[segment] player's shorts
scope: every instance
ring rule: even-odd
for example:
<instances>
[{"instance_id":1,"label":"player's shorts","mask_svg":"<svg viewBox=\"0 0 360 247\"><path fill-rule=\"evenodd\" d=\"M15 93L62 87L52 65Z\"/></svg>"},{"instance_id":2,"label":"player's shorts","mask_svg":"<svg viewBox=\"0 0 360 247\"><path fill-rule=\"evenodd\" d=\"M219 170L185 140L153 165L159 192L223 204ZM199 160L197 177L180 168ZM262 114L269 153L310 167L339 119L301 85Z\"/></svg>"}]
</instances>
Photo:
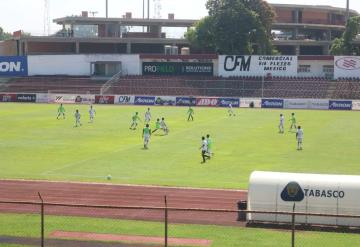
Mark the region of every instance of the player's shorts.
<instances>
[{"instance_id":1,"label":"player's shorts","mask_svg":"<svg viewBox=\"0 0 360 247\"><path fill-rule=\"evenodd\" d=\"M144 142L149 142L150 138L150 135L144 135Z\"/></svg>"},{"instance_id":2,"label":"player's shorts","mask_svg":"<svg viewBox=\"0 0 360 247\"><path fill-rule=\"evenodd\" d=\"M146 123L147 122L150 122L151 118L145 118Z\"/></svg>"},{"instance_id":3,"label":"player's shorts","mask_svg":"<svg viewBox=\"0 0 360 247\"><path fill-rule=\"evenodd\" d=\"M297 138L298 142L301 143L302 143L303 139L304 138Z\"/></svg>"}]
</instances>

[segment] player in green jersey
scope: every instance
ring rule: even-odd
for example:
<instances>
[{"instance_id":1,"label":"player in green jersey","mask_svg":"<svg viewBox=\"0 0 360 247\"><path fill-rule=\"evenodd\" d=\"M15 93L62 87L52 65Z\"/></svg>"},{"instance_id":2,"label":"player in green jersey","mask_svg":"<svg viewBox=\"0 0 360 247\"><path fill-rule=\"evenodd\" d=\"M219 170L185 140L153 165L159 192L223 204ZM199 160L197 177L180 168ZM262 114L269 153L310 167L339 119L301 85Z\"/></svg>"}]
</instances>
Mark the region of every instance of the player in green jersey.
<instances>
[{"instance_id":1,"label":"player in green jersey","mask_svg":"<svg viewBox=\"0 0 360 247\"><path fill-rule=\"evenodd\" d=\"M64 120L65 118L65 109L63 105L64 104L60 104L60 105L58 109L58 114L57 118L58 120L61 115L62 115Z\"/></svg>"},{"instance_id":2,"label":"player in green jersey","mask_svg":"<svg viewBox=\"0 0 360 247\"><path fill-rule=\"evenodd\" d=\"M296 123L295 113L292 113L291 116L290 120L291 122L290 130L288 131L292 131L293 127L296 131L297 128Z\"/></svg>"},{"instance_id":3,"label":"player in green jersey","mask_svg":"<svg viewBox=\"0 0 360 247\"><path fill-rule=\"evenodd\" d=\"M148 146L151 134L151 129L149 128L149 124L146 124L146 127L144 128L143 129L142 137L144 138L144 149L148 149Z\"/></svg>"},{"instance_id":4,"label":"player in green jersey","mask_svg":"<svg viewBox=\"0 0 360 247\"><path fill-rule=\"evenodd\" d=\"M191 118L191 121L194 121L193 115L194 113L194 111L190 105L187 113L188 114L188 118L187 121L190 121Z\"/></svg>"},{"instance_id":5,"label":"player in green jersey","mask_svg":"<svg viewBox=\"0 0 360 247\"><path fill-rule=\"evenodd\" d=\"M151 132L153 133L162 128L161 127L160 119L158 118L155 124L155 129Z\"/></svg>"},{"instance_id":6,"label":"player in green jersey","mask_svg":"<svg viewBox=\"0 0 360 247\"><path fill-rule=\"evenodd\" d=\"M138 120L141 121L138 115L138 112L136 112L135 115L133 115L132 119L132 123L130 127L131 130L136 130L137 124L138 126L137 122Z\"/></svg>"}]
</instances>

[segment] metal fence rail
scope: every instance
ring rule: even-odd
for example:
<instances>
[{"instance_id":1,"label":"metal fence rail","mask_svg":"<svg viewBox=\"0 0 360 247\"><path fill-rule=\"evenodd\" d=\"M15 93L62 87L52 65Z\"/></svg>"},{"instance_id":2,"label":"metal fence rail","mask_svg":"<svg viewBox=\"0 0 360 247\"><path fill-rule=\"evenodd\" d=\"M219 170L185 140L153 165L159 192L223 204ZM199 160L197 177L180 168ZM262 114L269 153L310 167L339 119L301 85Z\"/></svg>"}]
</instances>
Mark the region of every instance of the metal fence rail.
<instances>
[{"instance_id":1,"label":"metal fence rail","mask_svg":"<svg viewBox=\"0 0 360 247\"><path fill-rule=\"evenodd\" d=\"M149 239L147 244L158 244L155 246L189 246L190 241L195 241L193 246L238 246L233 242L240 241L238 245L257 246L268 246L268 241L275 239L280 242L275 246L350 246L348 241L360 241L360 229L347 227L325 226L317 226L298 224L296 218L301 216L350 218L356 220L360 220L360 215L340 215L296 212L296 208L291 212L284 212L196 208L186 208L168 207L168 198L164 197L163 206L154 207L138 205L132 206L74 204L70 203L57 203L47 202L39 193L39 201L0 201L0 238L0 242L12 240L32 242L39 246L56 246L56 241L81 241L74 234L83 234L88 237L90 235L96 239L86 239L89 247L95 241L102 241L101 237L107 237L111 236L121 242L121 237L127 239L141 235L143 244ZM238 220L249 214L285 215L291 218L291 222L280 224L276 224L269 222L239 222ZM138 230L130 236L121 236L131 230L123 229L132 224L137 224L137 228L146 228L145 232ZM5 229L1 224L5 224L10 219L15 229ZM23 222L32 221L31 229L24 227ZM238 239L237 234L245 234L246 238ZM72 234L64 240L62 234ZM125 222L118 227L115 222ZM71 246L76 246L79 242L72 242ZM39 229L34 235L34 228ZM312 230L313 234L305 233ZM103 246L107 246L104 239ZM151 237L157 234L157 238ZM157 229L155 234L153 229ZM180 241L185 241L183 245ZM257 245L252 245L253 241ZM355 242L352 246L357 246Z\"/></svg>"}]
</instances>

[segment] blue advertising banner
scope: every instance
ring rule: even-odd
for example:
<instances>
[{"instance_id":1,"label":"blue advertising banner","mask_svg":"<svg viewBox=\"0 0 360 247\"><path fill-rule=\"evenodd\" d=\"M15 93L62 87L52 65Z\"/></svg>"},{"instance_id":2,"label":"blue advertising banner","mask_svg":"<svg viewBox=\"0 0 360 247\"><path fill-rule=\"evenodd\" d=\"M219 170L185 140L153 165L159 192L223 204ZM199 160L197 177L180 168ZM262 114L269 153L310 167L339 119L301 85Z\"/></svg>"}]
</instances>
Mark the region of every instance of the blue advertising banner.
<instances>
[{"instance_id":1,"label":"blue advertising banner","mask_svg":"<svg viewBox=\"0 0 360 247\"><path fill-rule=\"evenodd\" d=\"M240 107L240 99L238 98L219 98L218 105L218 106L223 107L228 107L230 103L232 106L233 107Z\"/></svg>"},{"instance_id":2,"label":"blue advertising banner","mask_svg":"<svg viewBox=\"0 0 360 247\"><path fill-rule=\"evenodd\" d=\"M37 95L35 94L17 94L16 97L16 101L19 102L31 102L35 103L36 101Z\"/></svg>"},{"instance_id":3,"label":"blue advertising banner","mask_svg":"<svg viewBox=\"0 0 360 247\"><path fill-rule=\"evenodd\" d=\"M196 98L194 97L176 97L176 105L179 106L195 106L196 104Z\"/></svg>"},{"instance_id":4,"label":"blue advertising banner","mask_svg":"<svg viewBox=\"0 0 360 247\"><path fill-rule=\"evenodd\" d=\"M28 68L27 57L25 56L0 56L0 76L8 77L15 76L27 76L28 74Z\"/></svg>"},{"instance_id":5,"label":"blue advertising banner","mask_svg":"<svg viewBox=\"0 0 360 247\"><path fill-rule=\"evenodd\" d=\"M261 106L263 108L283 108L284 106L284 100L282 99L262 99Z\"/></svg>"},{"instance_id":6,"label":"blue advertising banner","mask_svg":"<svg viewBox=\"0 0 360 247\"><path fill-rule=\"evenodd\" d=\"M352 101L342 100L330 100L329 103L329 109L332 110L352 110Z\"/></svg>"},{"instance_id":7,"label":"blue advertising banner","mask_svg":"<svg viewBox=\"0 0 360 247\"><path fill-rule=\"evenodd\" d=\"M135 96L134 104L137 105L154 105L155 103L155 97L149 96Z\"/></svg>"}]
</instances>

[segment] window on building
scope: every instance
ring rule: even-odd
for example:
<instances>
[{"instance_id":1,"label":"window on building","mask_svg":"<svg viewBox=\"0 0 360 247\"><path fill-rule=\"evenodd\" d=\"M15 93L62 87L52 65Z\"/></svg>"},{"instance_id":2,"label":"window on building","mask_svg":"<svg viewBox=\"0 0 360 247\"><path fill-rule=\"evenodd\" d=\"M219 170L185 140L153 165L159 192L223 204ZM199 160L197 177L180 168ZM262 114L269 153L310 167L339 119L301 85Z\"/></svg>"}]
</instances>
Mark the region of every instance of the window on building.
<instances>
[{"instance_id":1,"label":"window on building","mask_svg":"<svg viewBox=\"0 0 360 247\"><path fill-rule=\"evenodd\" d=\"M311 71L311 65L299 65L298 69L298 73L310 73Z\"/></svg>"}]
</instances>

